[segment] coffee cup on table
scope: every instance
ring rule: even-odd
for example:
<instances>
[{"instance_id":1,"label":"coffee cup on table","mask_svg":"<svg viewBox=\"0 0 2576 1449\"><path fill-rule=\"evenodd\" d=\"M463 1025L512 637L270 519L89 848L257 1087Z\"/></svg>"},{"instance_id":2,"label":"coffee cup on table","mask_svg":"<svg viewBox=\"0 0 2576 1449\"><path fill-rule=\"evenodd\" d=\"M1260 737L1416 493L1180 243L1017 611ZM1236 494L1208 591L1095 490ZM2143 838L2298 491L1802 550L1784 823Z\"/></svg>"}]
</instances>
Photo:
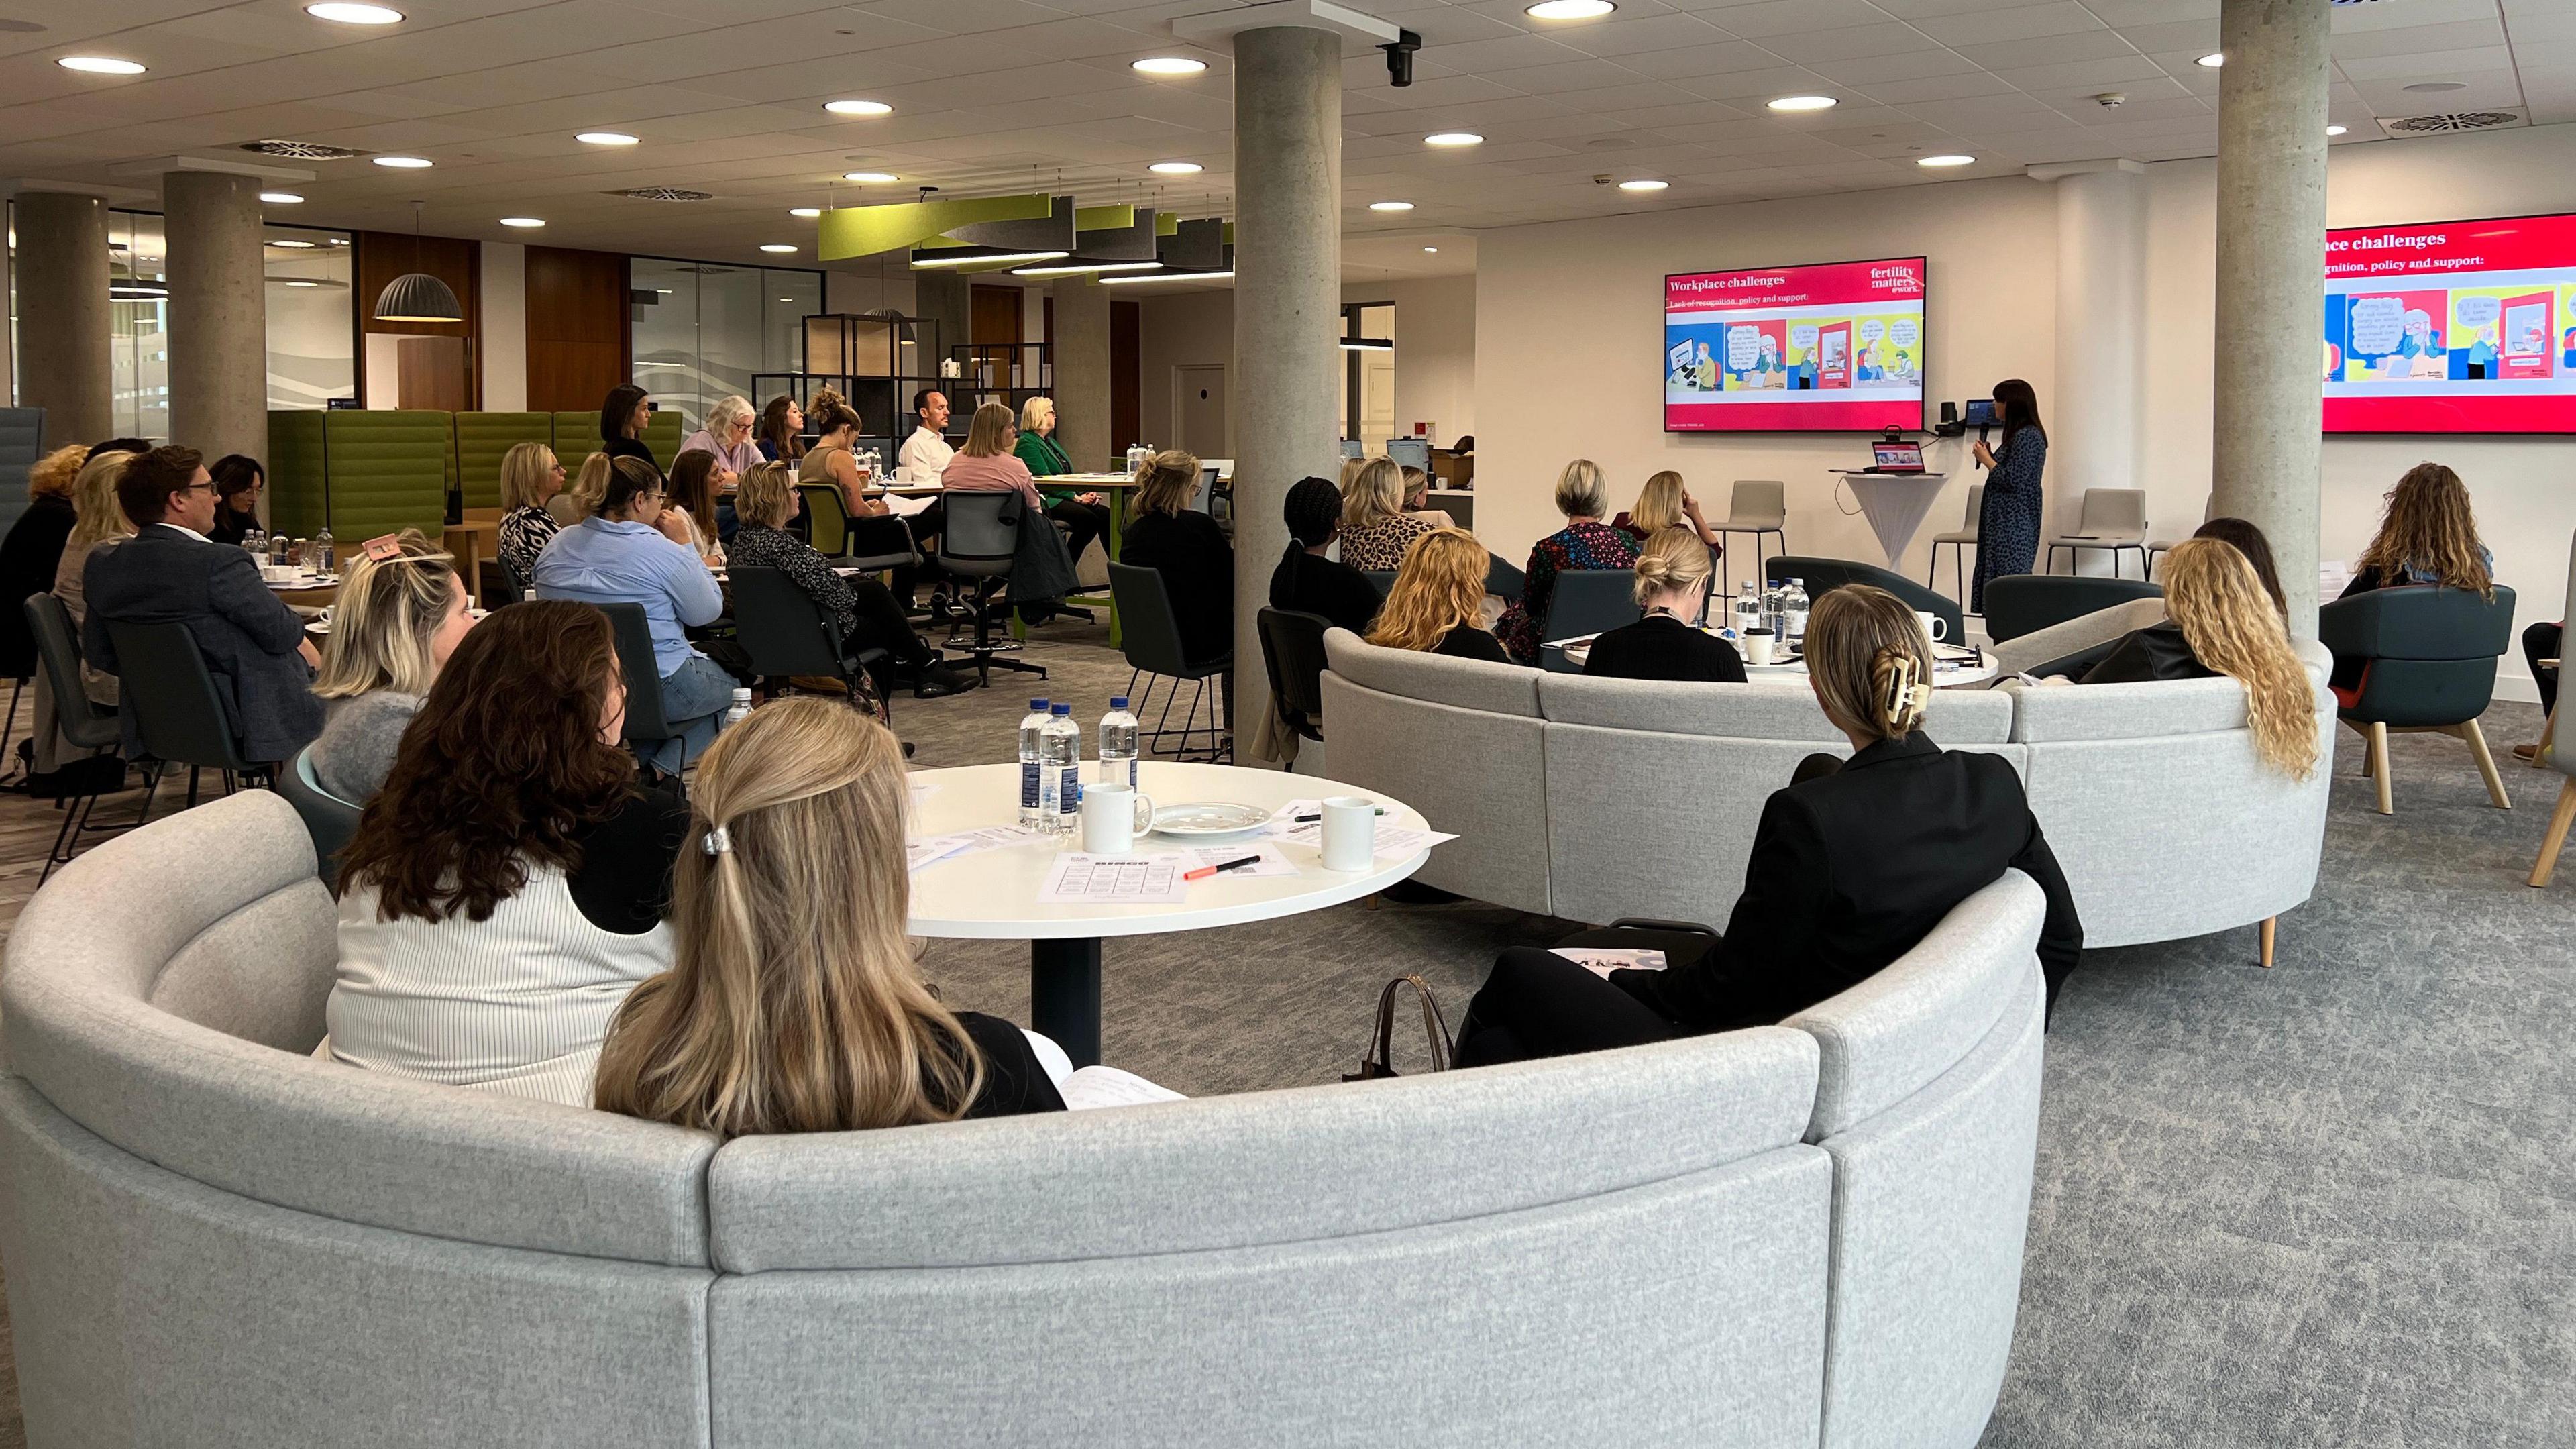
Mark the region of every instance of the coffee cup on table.
<instances>
[{"instance_id":1,"label":"coffee cup on table","mask_svg":"<svg viewBox=\"0 0 2576 1449\"><path fill-rule=\"evenodd\" d=\"M1775 662L1775 636L1770 628L1757 626L1744 631L1744 639L1746 662L1756 666L1769 666Z\"/></svg>"},{"instance_id":2,"label":"coffee cup on table","mask_svg":"<svg viewBox=\"0 0 2576 1449\"><path fill-rule=\"evenodd\" d=\"M1357 872L1368 870L1374 859L1374 838L1377 806L1371 798L1342 795L1321 800L1321 865L1330 871Z\"/></svg>"},{"instance_id":3,"label":"coffee cup on table","mask_svg":"<svg viewBox=\"0 0 2576 1449\"><path fill-rule=\"evenodd\" d=\"M1152 799L1125 785L1098 783L1084 786L1079 808L1082 845L1085 852L1097 855L1122 854L1132 849L1136 835L1149 826L1154 810Z\"/></svg>"},{"instance_id":4,"label":"coffee cup on table","mask_svg":"<svg viewBox=\"0 0 2576 1449\"><path fill-rule=\"evenodd\" d=\"M1915 615L1921 623L1928 638L1936 642L1944 642L1946 638L1946 618L1931 612L1917 610Z\"/></svg>"}]
</instances>

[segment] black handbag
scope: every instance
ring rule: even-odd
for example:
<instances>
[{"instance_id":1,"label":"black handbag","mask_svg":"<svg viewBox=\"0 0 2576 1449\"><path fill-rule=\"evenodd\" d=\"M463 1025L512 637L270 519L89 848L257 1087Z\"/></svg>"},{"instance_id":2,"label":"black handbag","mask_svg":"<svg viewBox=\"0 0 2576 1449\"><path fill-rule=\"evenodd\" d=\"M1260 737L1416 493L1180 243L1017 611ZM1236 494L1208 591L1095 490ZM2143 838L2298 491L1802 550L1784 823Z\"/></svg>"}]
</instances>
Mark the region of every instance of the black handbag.
<instances>
[{"instance_id":1,"label":"black handbag","mask_svg":"<svg viewBox=\"0 0 2576 1449\"><path fill-rule=\"evenodd\" d=\"M1395 1013L1399 990L1409 984L1418 996L1433 1072L1449 1070L1455 1043L1430 988L1419 975L1408 975L1391 980L1381 992L1372 1039L1356 1072L1343 1075L1345 1083L1400 1075L1393 1066L1391 1055Z\"/></svg>"}]
</instances>

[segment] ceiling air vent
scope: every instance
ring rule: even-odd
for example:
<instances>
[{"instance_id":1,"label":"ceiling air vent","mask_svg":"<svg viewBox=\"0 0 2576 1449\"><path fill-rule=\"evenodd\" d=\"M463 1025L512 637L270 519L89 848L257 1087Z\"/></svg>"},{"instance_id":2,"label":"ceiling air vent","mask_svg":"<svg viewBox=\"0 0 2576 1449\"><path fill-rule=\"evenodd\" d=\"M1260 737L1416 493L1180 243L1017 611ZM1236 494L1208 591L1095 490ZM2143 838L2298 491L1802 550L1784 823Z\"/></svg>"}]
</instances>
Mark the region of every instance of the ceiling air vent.
<instances>
[{"instance_id":1,"label":"ceiling air vent","mask_svg":"<svg viewBox=\"0 0 2576 1449\"><path fill-rule=\"evenodd\" d=\"M314 143L276 139L266 139L242 145L240 149L269 156L308 161L325 161L357 158L369 154L357 149Z\"/></svg>"},{"instance_id":2,"label":"ceiling air vent","mask_svg":"<svg viewBox=\"0 0 2576 1449\"><path fill-rule=\"evenodd\" d=\"M2413 136L2500 128L2525 124L2525 118L2520 112L2497 110L2437 114L2396 118L2380 118L2380 126L2389 136Z\"/></svg>"},{"instance_id":3,"label":"ceiling air vent","mask_svg":"<svg viewBox=\"0 0 2576 1449\"><path fill-rule=\"evenodd\" d=\"M651 201L668 202L696 202L714 199L714 193L672 187L654 186L609 191L603 194Z\"/></svg>"}]
</instances>

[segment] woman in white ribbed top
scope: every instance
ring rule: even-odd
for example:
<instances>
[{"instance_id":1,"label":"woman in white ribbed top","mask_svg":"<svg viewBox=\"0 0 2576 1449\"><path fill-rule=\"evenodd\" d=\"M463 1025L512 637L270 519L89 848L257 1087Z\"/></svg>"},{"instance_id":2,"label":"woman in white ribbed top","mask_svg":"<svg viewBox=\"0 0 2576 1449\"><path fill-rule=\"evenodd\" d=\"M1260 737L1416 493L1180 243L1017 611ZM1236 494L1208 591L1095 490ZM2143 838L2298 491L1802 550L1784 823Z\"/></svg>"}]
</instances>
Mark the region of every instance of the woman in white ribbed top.
<instances>
[{"instance_id":1,"label":"woman in white ribbed top","mask_svg":"<svg viewBox=\"0 0 2576 1449\"><path fill-rule=\"evenodd\" d=\"M504 608L469 633L440 673L344 857L338 978L327 1003L330 1051L337 1062L419 1079L587 1107L600 1046L615 1012L636 983L671 967L673 942L664 920L672 862L687 828L687 808L675 782L653 791L637 786L635 760L620 746L625 699L607 617L591 605L548 600Z\"/></svg>"}]
</instances>

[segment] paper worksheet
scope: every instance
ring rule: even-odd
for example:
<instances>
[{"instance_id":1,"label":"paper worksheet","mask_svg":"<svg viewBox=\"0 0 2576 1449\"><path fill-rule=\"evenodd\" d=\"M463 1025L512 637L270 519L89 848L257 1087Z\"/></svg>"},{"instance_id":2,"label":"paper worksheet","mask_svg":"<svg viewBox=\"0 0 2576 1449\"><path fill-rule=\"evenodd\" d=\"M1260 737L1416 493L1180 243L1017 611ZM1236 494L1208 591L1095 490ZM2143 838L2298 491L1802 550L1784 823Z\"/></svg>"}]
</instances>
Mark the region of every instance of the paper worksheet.
<instances>
[{"instance_id":1,"label":"paper worksheet","mask_svg":"<svg viewBox=\"0 0 2576 1449\"><path fill-rule=\"evenodd\" d=\"M908 868L916 871L928 865L954 856L1054 839L1051 835L1014 826L995 826L907 840Z\"/></svg>"},{"instance_id":2,"label":"paper worksheet","mask_svg":"<svg viewBox=\"0 0 2576 1449\"><path fill-rule=\"evenodd\" d=\"M957 853L964 848L963 844L950 837L907 841L908 870L917 871L930 864Z\"/></svg>"},{"instance_id":3,"label":"paper worksheet","mask_svg":"<svg viewBox=\"0 0 2576 1449\"><path fill-rule=\"evenodd\" d=\"M1158 852L1111 856L1074 852L1059 855L1039 891L1040 902L1054 904L1145 904L1180 903L1186 900L1188 883L1182 876L1193 867L1193 857L1183 852Z\"/></svg>"},{"instance_id":4,"label":"paper worksheet","mask_svg":"<svg viewBox=\"0 0 2576 1449\"><path fill-rule=\"evenodd\" d=\"M1125 1070L1099 1065L1076 1069L1058 1088L1068 1110L1082 1110L1186 1100L1184 1096Z\"/></svg>"},{"instance_id":5,"label":"paper worksheet","mask_svg":"<svg viewBox=\"0 0 2576 1449\"><path fill-rule=\"evenodd\" d=\"M1624 969L1647 970L1665 970L1668 965L1666 953L1659 949L1638 948L1626 949L1576 947L1556 947L1551 953L1569 960L1606 979L1612 971Z\"/></svg>"},{"instance_id":6,"label":"paper worksheet","mask_svg":"<svg viewBox=\"0 0 2576 1449\"><path fill-rule=\"evenodd\" d=\"M1441 843L1458 838L1455 834L1388 826L1382 820L1377 823L1372 852L1379 859L1401 859ZM1320 850L1322 824L1318 822L1281 827L1277 821L1272 826L1275 839Z\"/></svg>"},{"instance_id":7,"label":"paper worksheet","mask_svg":"<svg viewBox=\"0 0 2576 1449\"><path fill-rule=\"evenodd\" d=\"M1190 868L1221 866L1249 857L1255 857L1255 863L1225 872L1228 877L1246 877L1296 876L1299 870L1272 844L1261 839L1231 844L1193 848L1189 853L1195 857Z\"/></svg>"},{"instance_id":8,"label":"paper worksheet","mask_svg":"<svg viewBox=\"0 0 2576 1449\"><path fill-rule=\"evenodd\" d=\"M887 493L879 496L893 515L904 517L915 516L927 510L930 506L939 501L939 494L913 496L897 493Z\"/></svg>"}]
</instances>

